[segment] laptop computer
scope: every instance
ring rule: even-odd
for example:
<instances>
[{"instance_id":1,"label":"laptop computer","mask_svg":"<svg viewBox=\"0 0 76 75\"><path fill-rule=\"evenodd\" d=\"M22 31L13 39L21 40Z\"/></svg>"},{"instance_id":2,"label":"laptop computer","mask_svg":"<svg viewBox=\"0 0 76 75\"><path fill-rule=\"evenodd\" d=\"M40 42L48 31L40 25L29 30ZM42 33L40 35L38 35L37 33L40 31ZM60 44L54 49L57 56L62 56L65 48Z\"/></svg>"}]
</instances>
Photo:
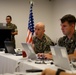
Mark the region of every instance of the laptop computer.
<instances>
[{"instance_id":1,"label":"laptop computer","mask_svg":"<svg viewBox=\"0 0 76 75\"><path fill-rule=\"evenodd\" d=\"M17 54L16 53L14 49L13 42L11 41L4 41L5 47L5 53Z\"/></svg>"},{"instance_id":2,"label":"laptop computer","mask_svg":"<svg viewBox=\"0 0 76 75\"><path fill-rule=\"evenodd\" d=\"M26 43L21 43L29 59L36 60L37 60L37 57L31 45L32 44Z\"/></svg>"},{"instance_id":3,"label":"laptop computer","mask_svg":"<svg viewBox=\"0 0 76 75\"><path fill-rule=\"evenodd\" d=\"M72 70L72 66L70 64L70 60L69 62L67 51L65 47L55 46L50 46L53 58L54 62L55 65L60 68L66 70Z\"/></svg>"},{"instance_id":4,"label":"laptop computer","mask_svg":"<svg viewBox=\"0 0 76 75\"><path fill-rule=\"evenodd\" d=\"M4 41L5 47L5 53L9 53L14 54L17 56L22 56L22 53L20 52L16 52L14 48L13 42L11 41ZM21 49L19 48L18 48L19 50Z\"/></svg>"},{"instance_id":5,"label":"laptop computer","mask_svg":"<svg viewBox=\"0 0 76 75\"><path fill-rule=\"evenodd\" d=\"M0 29L8 29L8 26L7 28L6 23L0 23Z\"/></svg>"}]
</instances>

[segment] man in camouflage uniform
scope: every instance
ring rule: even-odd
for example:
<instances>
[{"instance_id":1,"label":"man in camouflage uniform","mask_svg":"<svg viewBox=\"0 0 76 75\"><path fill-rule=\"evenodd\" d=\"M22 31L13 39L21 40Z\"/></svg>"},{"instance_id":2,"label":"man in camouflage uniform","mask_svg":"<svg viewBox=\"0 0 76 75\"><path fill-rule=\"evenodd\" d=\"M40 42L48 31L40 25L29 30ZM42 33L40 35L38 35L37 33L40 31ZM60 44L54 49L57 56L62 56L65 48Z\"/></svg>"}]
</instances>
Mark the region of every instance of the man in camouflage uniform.
<instances>
[{"instance_id":1,"label":"man in camouflage uniform","mask_svg":"<svg viewBox=\"0 0 76 75\"><path fill-rule=\"evenodd\" d=\"M45 34L44 35L45 29L45 25L42 23L40 22L36 24L35 29L35 35L37 35L33 37L33 41L34 47L35 52L38 53L50 52L50 45L54 45L54 44L50 38Z\"/></svg>"},{"instance_id":2,"label":"man in camouflage uniform","mask_svg":"<svg viewBox=\"0 0 76 75\"><path fill-rule=\"evenodd\" d=\"M11 29L12 29L11 38L12 43L13 41L14 48L16 48L15 43L15 37L14 36L18 34L17 26L16 25L11 23L12 19L13 18L9 15L7 16L6 17L6 22L7 22L6 26Z\"/></svg>"},{"instance_id":3,"label":"man in camouflage uniform","mask_svg":"<svg viewBox=\"0 0 76 75\"><path fill-rule=\"evenodd\" d=\"M74 54L76 46L76 34L75 27L76 19L73 15L69 14L66 15L61 18L61 29L63 33L65 36L61 37L58 42L59 46L66 47L67 51L68 54L71 55L69 54Z\"/></svg>"},{"instance_id":4,"label":"man in camouflage uniform","mask_svg":"<svg viewBox=\"0 0 76 75\"><path fill-rule=\"evenodd\" d=\"M76 57L76 34L75 27L76 19L73 15L69 14L66 15L61 18L61 29L63 33L65 36L61 37L58 42L58 45L63 47L67 47L66 48L68 55L69 59L70 58L74 56ZM52 55L50 54L48 54L44 56L48 59L52 59Z\"/></svg>"}]
</instances>

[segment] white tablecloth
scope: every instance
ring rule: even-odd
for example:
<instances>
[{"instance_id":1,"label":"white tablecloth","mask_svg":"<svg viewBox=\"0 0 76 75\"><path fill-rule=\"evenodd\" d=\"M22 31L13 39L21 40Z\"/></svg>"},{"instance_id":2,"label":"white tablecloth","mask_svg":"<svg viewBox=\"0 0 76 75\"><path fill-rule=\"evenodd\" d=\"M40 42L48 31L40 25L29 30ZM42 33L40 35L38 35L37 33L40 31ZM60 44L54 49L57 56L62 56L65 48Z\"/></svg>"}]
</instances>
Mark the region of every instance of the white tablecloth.
<instances>
[{"instance_id":1,"label":"white tablecloth","mask_svg":"<svg viewBox=\"0 0 76 75\"><path fill-rule=\"evenodd\" d=\"M35 61L28 61L27 58L23 59L22 56L17 56L10 54L5 54L4 52L0 52L0 74L9 73L14 73L15 71L19 72L17 71L21 72L25 72L27 68L28 69L40 69L44 70L46 68L50 68L54 70L57 70L57 67L54 65L52 65L48 62L50 61L45 61L49 63L47 64L35 64ZM76 71L75 72L76 74Z\"/></svg>"},{"instance_id":2,"label":"white tablecloth","mask_svg":"<svg viewBox=\"0 0 76 75\"><path fill-rule=\"evenodd\" d=\"M17 57L11 54L5 54L4 52L0 52L0 74L3 73L12 73L16 70L15 69L17 62L21 57L22 56L19 56Z\"/></svg>"},{"instance_id":3,"label":"white tablecloth","mask_svg":"<svg viewBox=\"0 0 76 75\"><path fill-rule=\"evenodd\" d=\"M56 69L57 68L53 65L47 64L35 64L35 61L31 61L31 62L26 59L23 59L22 56L17 56L10 54L5 54L4 52L0 52L0 74L7 73L14 73L16 71L20 71L18 72L24 71L25 73L26 69L34 69L34 68L38 69L42 69L42 70L48 67L50 68L51 66L52 69Z\"/></svg>"}]
</instances>

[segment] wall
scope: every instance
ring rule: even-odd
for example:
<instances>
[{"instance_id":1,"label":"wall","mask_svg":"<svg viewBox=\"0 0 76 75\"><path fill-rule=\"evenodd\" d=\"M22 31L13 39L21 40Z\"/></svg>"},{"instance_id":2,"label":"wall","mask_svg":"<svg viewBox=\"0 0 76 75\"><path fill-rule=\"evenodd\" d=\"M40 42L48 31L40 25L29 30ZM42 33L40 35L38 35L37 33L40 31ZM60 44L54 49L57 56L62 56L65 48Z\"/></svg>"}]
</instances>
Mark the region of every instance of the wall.
<instances>
[{"instance_id":1,"label":"wall","mask_svg":"<svg viewBox=\"0 0 76 75\"><path fill-rule=\"evenodd\" d=\"M16 45L19 49L21 47L22 49L21 43L24 42L25 42L25 40L27 33L27 29L29 17L29 9L30 7L29 0L0 0L0 22L6 22L5 19L7 15L11 15L13 19L12 22L13 23L17 25L18 29L18 35L15 36L16 40ZM52 16L51 7L51 2L48 1L50 0L34 0L34 9L33 7L34 12L33 10L34 15L34 19L35 23L39 22L39 21L43 22L46 26L46 34L49 35L50 38L52 35L52 31L51 33L52 30L51 25L52 21L51 18L52 20L51 16L52 18L51 14Z\"/></svg>"},{"instance_id":2,"label":"wall","mask_svg":"<svg viewBox=\"0 0 76 75\"><path fill-rule=\"evenodd\" d=\"M53 31L54 33L53 40L55 40L62 36L63 36L60 25L60 18L65 15L67 14L71 14L76 16L76 0L52 0L52 8L53 14L52 15L52 19L53 29L54 27Z\"/></svg>"},{"instance_id":3,"label":"wall","mask_svg":"<svg viewBox=\"0 0 76 75\"><path fill-rule=\"evenodd\" d=\"M34 18L35 24L40 21L44 23L46 27L46 31L45 33L54 41L56 41L59 37L63 36L62 31L61 33L60 23L60 19L63 15L68 14L72 14L76 16L76 0L50 0L52 1L46 0L33 0L34 2L34 9L33 7ZM29 0L0 0L0 22L6 22L5 19L7 15L11 15L13 19L12 23L15 23L17 25L18 29L18 34L19 35L15 36L16 40L16 45L17 47L21 47L22 49L21 42L25 42L26 34L27 34L27 30L29 15L29 9L30 7Z\"/></svg>"}]
</instances>

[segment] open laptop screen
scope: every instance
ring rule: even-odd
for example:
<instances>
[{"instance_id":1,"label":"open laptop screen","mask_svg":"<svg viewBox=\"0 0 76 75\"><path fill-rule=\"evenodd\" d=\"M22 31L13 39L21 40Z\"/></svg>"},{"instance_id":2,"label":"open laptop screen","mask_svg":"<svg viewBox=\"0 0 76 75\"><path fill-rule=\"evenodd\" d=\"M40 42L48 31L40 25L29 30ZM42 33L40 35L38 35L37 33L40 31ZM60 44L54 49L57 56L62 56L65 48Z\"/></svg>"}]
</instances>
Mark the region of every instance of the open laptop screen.
<instances>
[{"instance_id":1,"label":"open laptop screen","mask_svg":"<svg viewBox=\"0 0 76 75\"><path fill-rule=\"evenodd\" d=\"M37 58L35 53L32 47L31 48L31 44L25 43L21 43L29 59L36 60Z\"/></svg>"},{"instance_id":2,"label":"open laptop screen","mask_svg":"<svg viewBox=\"0 0 76 75\"><path fill-rule=\"evenodd\" d=\"M11 41L4 41L5 47L5 52L7 49L7 53L15 54L14 45L13 47L13 42Z\"/></svg>"},{"instance_id":3,"label":"open laptop screen","mask_svg":"<svg viewBox=\"0 0 76 75\"><path fill-rule=\"evenodd\" d=\"M55 46L50 46L53 58L54 62L55 65L63 69L70 70L71 70L70 62L69 61L67 52L65 47Z\"/></svg>"}]
</instances>

